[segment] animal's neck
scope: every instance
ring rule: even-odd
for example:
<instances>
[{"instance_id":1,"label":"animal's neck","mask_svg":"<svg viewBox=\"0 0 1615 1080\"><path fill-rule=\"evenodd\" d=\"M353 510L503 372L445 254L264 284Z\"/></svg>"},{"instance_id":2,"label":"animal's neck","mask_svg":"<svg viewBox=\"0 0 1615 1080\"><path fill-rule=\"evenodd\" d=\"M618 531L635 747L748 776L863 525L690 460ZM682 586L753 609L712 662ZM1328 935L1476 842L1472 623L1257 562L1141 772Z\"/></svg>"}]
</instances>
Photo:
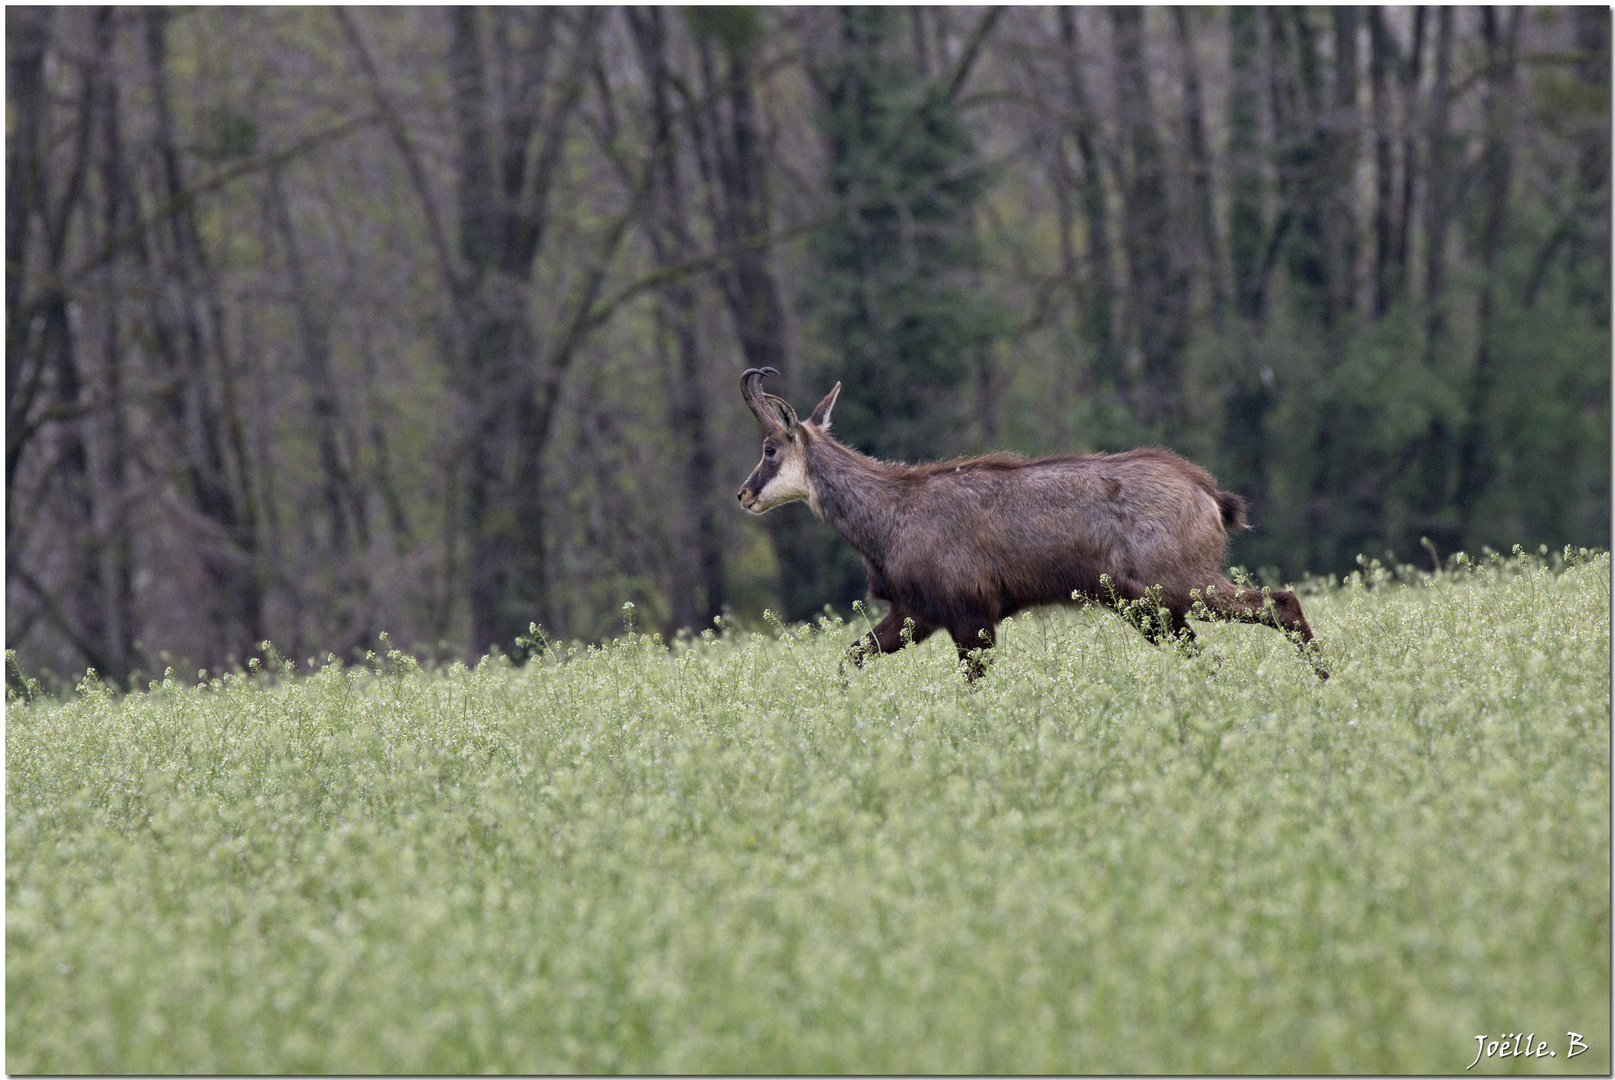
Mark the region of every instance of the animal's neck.
<instances>
[{"instance_id":1,"label":"animal's neck","mask_svg":"<svg viewBox=\"0 0 1615 1080\"><path fill-rule=\"evenodd\" d=\"M895 518L893 511L897 493L897 468L873 460L822 434L809 440L806 448L808 473L814 493L814 510L876 567L883 566Z\"/></svg>"}]
</instances>

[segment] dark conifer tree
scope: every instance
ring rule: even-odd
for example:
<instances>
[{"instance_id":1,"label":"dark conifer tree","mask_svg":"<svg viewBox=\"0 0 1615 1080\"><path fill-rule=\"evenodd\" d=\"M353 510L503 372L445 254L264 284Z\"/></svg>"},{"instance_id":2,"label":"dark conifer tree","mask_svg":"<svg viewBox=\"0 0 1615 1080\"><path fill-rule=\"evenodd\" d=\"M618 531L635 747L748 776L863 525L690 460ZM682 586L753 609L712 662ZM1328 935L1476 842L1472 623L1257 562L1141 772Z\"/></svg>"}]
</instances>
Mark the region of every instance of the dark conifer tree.
<instances>
[{"instance_id":1,"label":"dark conifer tree","mask_svg":"<svg viewBox=\"0 0 1615 1080\"><path fill-rule=\"evenodd\" d=\"M838 14L839 55L819 76L825 92L819 122L829 161L830 222L814 234L812 247L818 269L805 301L821 346L800 389L821 394L839 379L845 385L835 412L836 435L861 450L884 459L917 460L964 450L960 438L972 359L1000 334L1001 314L968 285L963 274L980 259L971 211L989 183L948 81L927 78L904 52L907 37L891 9L847 8ZM846 605L863 594L863 572L850 553L827 541L816 569L821 588L810 596L821 604L827 595Z\"/></svg>"}]
</instances>

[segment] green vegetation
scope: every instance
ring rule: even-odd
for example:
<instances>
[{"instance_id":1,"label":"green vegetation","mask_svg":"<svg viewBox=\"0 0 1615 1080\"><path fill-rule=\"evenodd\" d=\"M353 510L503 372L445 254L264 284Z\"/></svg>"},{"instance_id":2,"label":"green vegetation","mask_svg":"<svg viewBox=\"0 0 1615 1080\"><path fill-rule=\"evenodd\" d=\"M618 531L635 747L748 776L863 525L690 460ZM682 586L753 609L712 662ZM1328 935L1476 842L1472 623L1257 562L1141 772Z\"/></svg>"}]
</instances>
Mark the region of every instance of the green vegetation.
<instances>
[{"instance_id":1,"label":"green vegetation","mask_svg":"<svg viewBox=\"0 0 1615 1080\"><path fill-rule=\"evenodd\" d=\"M1279 580L1352 572L1359 551L1426 565L1424 551L1611 546L1611 27L1609 6L606 6L13 6L7 9L6 244L6 645L34 678L94 669L121 689L139 672L233 670L269 639L290 655L360 659L386 630L405 652L473 665L537 624L558 640L610 638L627 599L648 632L700 632L719 613L811 621L829 604L846 619L865 586L858 559L804 504L751 518L734 497L761 454L759 428L737 392L742 370L775 367L768 388L805 413L840 379L837 437L871 456L913 462L997 450L1037 456L1168 447L1246 499L1252 528L1231 538L1231 559Z\"/></svg>"},{"instance_id":2,"label":"green vegetation","mask_svg":"<svg viewBox=\"0 0 1615 1080\"><path fill-rule=\"evenodd\" d=\"M601 648L551 648L533 662L422 670L401 654L294 676L283 668L118 696L88 680L70 701L12 701L7 732L7 1052L11 1072L1096 1071L1463 1072L1482 1034L1537 1032L1559 1055L1502 1062L1521 1071L1609 1071L1610 559L1583 553L1563 560L1496 559L1421 578L1375 566L1305 598L1335 671L1320 684L1281 637L1260 627L1207 627L1205 655L1185 660L1102 612L1045 612L1008 623L992 674L967 689L946 641L844 672L839 657L854 628L832 624L674 645L634 634ZM1567 1030L1591 1047L1570 1061Z\"/></svg>"}]
</instances>

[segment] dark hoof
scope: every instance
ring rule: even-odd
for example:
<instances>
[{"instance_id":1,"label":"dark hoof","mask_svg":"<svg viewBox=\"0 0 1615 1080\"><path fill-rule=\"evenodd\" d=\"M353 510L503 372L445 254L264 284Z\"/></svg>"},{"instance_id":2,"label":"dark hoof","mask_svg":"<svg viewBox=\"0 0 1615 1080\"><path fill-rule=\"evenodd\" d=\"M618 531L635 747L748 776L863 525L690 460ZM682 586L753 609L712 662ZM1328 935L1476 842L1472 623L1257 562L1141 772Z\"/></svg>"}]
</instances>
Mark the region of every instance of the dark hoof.
<instances>
[{"instance_id":1,"label":"dark hoof","mask_svg":"<svg viewBox=\"0 0 1615 1080\"><path fill-rule=\"evenodd\" d=\"M989 664L978 655L968 655L961 658L961 663L967 684L974 684L989 672Z\"/></svg>"},{"instance_id":2,"label":"dark hoof","mask_svg":"<svg viewBox=\"0 0 1615 1080\"><path fill-rule=\"evenodd\" d=\"M1309 662L1320 681L1327 681L1330 675L1324 663L1319 646L1316 639L1310 639L1302 645L1302 653Z\"/></svg>"}]
</instances>

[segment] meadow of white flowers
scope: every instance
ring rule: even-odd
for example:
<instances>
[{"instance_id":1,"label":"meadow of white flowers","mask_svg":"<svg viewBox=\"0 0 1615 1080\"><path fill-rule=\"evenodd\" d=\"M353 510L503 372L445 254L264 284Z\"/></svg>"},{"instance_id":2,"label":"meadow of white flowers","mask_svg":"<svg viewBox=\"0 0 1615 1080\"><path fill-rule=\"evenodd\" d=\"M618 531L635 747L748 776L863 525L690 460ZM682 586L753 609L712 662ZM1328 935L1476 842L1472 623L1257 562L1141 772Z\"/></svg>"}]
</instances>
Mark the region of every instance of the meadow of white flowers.
<instances>
[{"instance_id":1,"label":"meadow of white flowers","mask_svg":"<svg viewBox=\"0 0 1615 1080\"><path fill-rule=\"evenodd\" d=\"M674 644L633 634L602 648L552 648L530 663L422 670L398 653L361 667L261 671L118 696L88 681L68 700L12 701L6 721L6 1065L9 1072L852 1072L1465 1071L1480 1037L1535 1032L1558 1056L1483 1060L1473 1071L1610 1071L1610 560L1607 554L1481 561L1408 582L1377 566L1303 598L1334 675L1321 683L1282 637L1262 627L1206 626L1198 658L1157 647L1104 611L1046 611L1009 622L989 676L967 687L945 640L853 670L840 660L857 627L832 624ZM1589 1049L1568 1059L1566 1031L1580 1032Z\"/></svg>"}]
</instances>

